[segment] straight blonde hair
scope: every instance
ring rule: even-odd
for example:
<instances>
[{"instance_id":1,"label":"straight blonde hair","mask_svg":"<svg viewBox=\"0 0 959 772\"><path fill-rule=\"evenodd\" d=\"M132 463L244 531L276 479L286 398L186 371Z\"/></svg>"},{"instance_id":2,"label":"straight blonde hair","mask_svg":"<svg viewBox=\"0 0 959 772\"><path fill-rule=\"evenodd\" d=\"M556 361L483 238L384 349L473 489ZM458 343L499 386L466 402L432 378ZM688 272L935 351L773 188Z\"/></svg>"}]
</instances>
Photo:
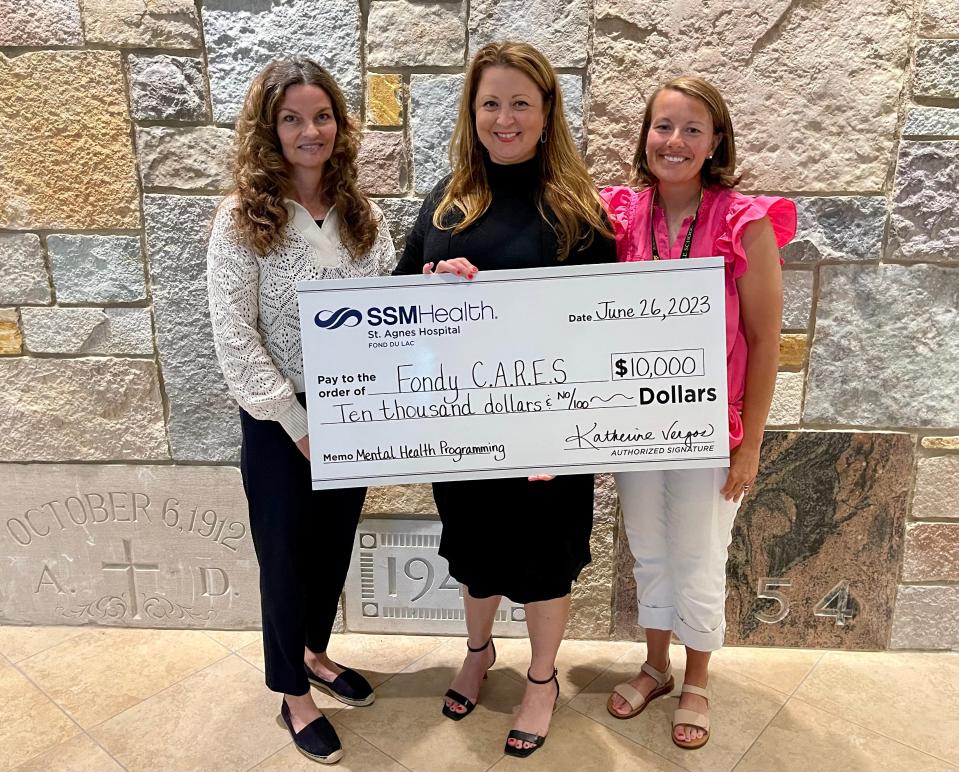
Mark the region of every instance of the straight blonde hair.
<instances>
[{"instance_id":1,"label":"straight blonde hair","mask_svg":"<svg viewBox=\"0 0 959 772\"><path fill-rule=\"evenodd\" d=\"M477 52L468 69L449 151L452 176L433 215L433 225L439 229L460 232L474 223L487 211L492 199L484 163L483 148L476 131L475 114L475 99L482 73L488 67L511 67L523 73L535 83L543 96L545 119L545 141L540 144L538 154L543 194L537 204L540 214L557 234L558 259L564 261L575 243L586 236L585 247L596 231L610 239L614 237L605 217L602 205L584 162L578 152L565 117L557 76L545 56L529 44L509 41L487 44ZM459 211L464 217L455 224L446 224L447 214ZM544 206L549 208L555 221L547 217Z\"/></svg>"}]
</instances>

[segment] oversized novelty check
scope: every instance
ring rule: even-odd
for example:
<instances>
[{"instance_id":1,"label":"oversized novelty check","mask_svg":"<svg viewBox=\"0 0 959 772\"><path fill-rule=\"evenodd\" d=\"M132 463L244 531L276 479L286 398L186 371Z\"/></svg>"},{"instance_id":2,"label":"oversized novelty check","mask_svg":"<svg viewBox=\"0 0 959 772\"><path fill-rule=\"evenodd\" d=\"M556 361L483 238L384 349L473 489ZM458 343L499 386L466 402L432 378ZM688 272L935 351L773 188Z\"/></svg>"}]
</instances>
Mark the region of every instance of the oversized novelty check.
<instances>
[{"instance_id":1,"label":"oversized novelty check","mask_svg":"<svg viewBox=\"0 0 959 772\"><path fill-rule=\"evenodd\" d=\"M305 371L313 485L314 489L528 475L724 466L728 464L728 434L723 259L699 259L481 272L471 281L448 274L308 282L298 284Z\"/></svg>"}]
</instances>

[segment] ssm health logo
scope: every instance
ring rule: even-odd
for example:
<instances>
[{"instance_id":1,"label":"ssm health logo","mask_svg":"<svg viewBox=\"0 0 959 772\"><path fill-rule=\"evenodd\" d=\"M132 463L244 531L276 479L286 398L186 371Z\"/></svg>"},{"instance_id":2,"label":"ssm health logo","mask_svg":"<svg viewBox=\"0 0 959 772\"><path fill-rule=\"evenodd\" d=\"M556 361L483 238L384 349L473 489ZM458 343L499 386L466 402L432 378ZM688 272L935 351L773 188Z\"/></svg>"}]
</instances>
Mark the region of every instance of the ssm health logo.
<instances>
[{"instance_id":1,"label":"ssm health logo","mask_svg":"<svg viewBox=\"0 0 959 772\"><path fill-rule=\"evenodd\" d=\"M329 330L335 330L341 327L354 327L360 324L363 318L363 314L360 310L344 307L334 311L326 310L322 310L317 313L314 320L316 325L321 328Z\"/></svg>"}]
</instances>

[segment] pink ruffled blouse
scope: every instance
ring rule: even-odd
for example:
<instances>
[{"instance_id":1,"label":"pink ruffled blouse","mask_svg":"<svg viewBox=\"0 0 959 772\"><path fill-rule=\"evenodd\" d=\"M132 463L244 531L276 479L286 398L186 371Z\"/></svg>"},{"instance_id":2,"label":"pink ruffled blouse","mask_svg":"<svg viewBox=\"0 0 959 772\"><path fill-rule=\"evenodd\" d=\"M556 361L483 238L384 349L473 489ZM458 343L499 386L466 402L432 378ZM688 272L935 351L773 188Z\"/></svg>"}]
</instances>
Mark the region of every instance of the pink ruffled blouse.
<instances>
[{"instance_id":1,"label":"pink ruffled blouse","mask_svg":"<svg viewBox=\"0 0 959 772\"><path fill-rule=\"evenodd\" d=\"M739 445L743 438L742 412L748 351L741 316L736 279L748 270L748 259L742 244L743 233L749 224L767 216L772 225L780 249L794 237L796 229L796 209L794 203L785 198L768 196L750 197L729 188L714 186L705 188L690 250L690 257L722 256L725 261L725 286L726 332L730 449ZM674 242L670 245L665 214L660 207L652 207L655 187L638 191L622 186L604 188L600 194L605 203L616 236L619 261L652 260L650 215L660 257L679 260L692 217L686 217Z\"/></svg>"}]
</instances>

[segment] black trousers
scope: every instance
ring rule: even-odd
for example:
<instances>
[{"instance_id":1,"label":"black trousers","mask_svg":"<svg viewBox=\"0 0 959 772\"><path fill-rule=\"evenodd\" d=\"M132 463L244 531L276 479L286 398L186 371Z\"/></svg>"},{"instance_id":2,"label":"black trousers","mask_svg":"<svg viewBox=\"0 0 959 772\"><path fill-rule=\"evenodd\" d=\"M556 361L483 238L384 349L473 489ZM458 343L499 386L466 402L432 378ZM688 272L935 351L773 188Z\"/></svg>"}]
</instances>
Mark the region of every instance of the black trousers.
<instances>
[{"instance_id":1,"label":"black trousers","mask_svg":"<svg viewBox=\"0 0 959 772\"><path fill-rule=\"evenodd\" d=\"M354 537L367 488L312 491L309 463L277 421L259 421L241 410L242 447L241 472L249 507L251 534L260 570L260 586L266 684L273 691L294 695L306 695L310 686L303 667L304 645L316 652L326 651L349 564Z\"/></svg>"}]
</instances>

